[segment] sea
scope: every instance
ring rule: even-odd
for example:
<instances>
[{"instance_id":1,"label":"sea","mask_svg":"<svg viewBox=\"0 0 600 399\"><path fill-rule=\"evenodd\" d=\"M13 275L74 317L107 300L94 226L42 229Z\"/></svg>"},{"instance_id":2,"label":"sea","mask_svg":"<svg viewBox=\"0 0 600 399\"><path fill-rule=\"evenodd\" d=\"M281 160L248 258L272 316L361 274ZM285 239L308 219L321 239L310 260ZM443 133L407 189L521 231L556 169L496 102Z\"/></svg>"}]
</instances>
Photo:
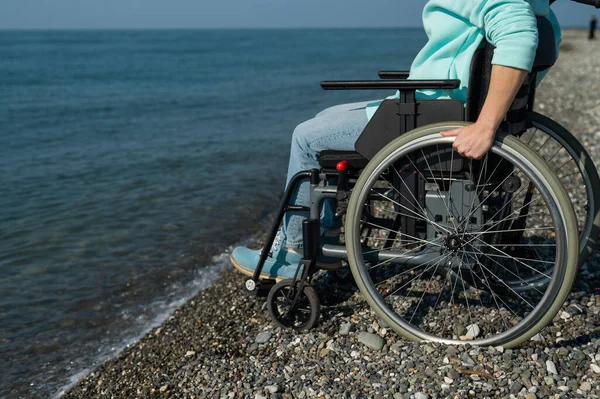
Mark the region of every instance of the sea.
<instances>
[{"instance_id":1,"label":"sea","mask_svg":"<svg viewBox=\"0 0 600 399\"><path fill-rule=\"evenodd\" d=\"M0 398L57 397L83 376L137 340L198 291L210 286L221 273L230 271L227 255L235 245L248 244L264 230L284 188L290 141L295 126L331 105L386 97L393 92L355 91L322 91L318 82L330 79L377 79L378 70L405 70L427 39L422 29L382 29L146 30L0 31Z\"/></svg>"}]
</instances>

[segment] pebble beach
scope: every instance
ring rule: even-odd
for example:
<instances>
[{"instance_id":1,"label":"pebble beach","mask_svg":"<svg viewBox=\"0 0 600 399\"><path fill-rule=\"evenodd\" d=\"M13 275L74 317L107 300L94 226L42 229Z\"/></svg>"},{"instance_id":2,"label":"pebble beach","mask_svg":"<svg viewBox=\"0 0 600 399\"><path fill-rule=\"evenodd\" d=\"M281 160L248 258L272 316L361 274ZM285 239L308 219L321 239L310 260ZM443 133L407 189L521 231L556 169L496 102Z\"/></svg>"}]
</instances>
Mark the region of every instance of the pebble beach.
<instances>
[{"instance_id":1,"label":"pebble beach","mask_svg":"<svg viewBox=\"0 0 600 399\"><path fill-rule=\"evenodd\" d=\"M512 397L519 398L573 397L592 398L600 396L600 254L597 250L582 267L570 297L551 324L532 340L516 348L457 346L407 342L377 318L362 298L351 278L341 279L336 275L323 273L316 279L315 288L321 299L322 312L319 326L304 334L274 327L268 316L264 299L247 296L242 289L245 278L231 267L225 270L212 286L200 292L139 341L126 347L118 356L107 361L60 395L64 398L390 398L398 399ZM596 165L600 163L600 41L588 41L585 30L565 30L560 58L537 91L537 110L570 129L588 150Z\"/></svg>"}]
</instances>

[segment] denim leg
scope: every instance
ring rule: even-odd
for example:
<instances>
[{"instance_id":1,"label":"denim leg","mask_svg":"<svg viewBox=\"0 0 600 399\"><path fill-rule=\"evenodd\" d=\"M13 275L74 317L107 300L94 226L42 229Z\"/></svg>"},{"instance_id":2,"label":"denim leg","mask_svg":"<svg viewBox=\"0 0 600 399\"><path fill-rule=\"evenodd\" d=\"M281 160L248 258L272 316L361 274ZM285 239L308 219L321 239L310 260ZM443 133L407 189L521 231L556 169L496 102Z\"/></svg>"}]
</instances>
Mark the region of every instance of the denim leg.
<instances>
[{"instance_id":1,"label":"denim leg","mask_svg":"<svg viewBox=\"0 0 600 399\"><path fill-rule=\"evenodd\" d=\"M327 108L316 115L317 117L333 113L343 113L354 110L361 109L364 111L367 104L374 102L374 100L368 101L352 103L337 105Z\"/></svg>"},{"instance_id":2,"label":"denim leg","mask_svg":"<svg viewBox=\"0 0 600 399\"><path fill-rule=\"evenodd\" d=\"M322 150L338 150L353 151L356 140L368 122L365 109L367 102L363 102L332 107L318 114L312 119L301 124L295 129L292 140L289 165L286 186L297 172L315 168L319 168L318 155ZM284 229L286 236L286 241L289 248L298 249L302 248L302 222L306 215L302 212L288 212L284 220ZM299 185L292 196L291 203L295 205L309 206L309 194L310 184L307 179ZM332 201L326 201L321 217L324 228L329 227L334 223L334 211Z\"/></svg>"}]
</instances>

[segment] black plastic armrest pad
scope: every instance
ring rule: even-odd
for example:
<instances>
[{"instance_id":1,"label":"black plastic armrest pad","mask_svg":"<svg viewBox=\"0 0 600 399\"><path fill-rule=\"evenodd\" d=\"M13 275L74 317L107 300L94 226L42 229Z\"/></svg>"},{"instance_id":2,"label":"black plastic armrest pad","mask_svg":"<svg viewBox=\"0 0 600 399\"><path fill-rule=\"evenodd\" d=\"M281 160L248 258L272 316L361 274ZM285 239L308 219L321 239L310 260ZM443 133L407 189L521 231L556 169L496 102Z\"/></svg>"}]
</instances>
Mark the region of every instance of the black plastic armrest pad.
<instances>
[{"instance_id":1,"label":"black plastic armrest pad","mask_svg":"<svg viewBox=\"0 0 600 399\"><path fill-rule=\"evenodd\" d=\"M409 76L410 72L408 71L380 71L379 70L378 75L381 79L407 79Z\"/></svg>"},{"instance_id":2,"label":"black plastic armrest pad","mask_svg":"<svg viewBox=\"0 0 600 399\"><path fill-rule=\"evenodd\" d=\"M391 89L396 89L402 91L433 89L457 89L460 85L460 80L366 80L364 81L325 81L321 82L321 87L325 90L368 90Z\"/></svg>"}]
</instances>

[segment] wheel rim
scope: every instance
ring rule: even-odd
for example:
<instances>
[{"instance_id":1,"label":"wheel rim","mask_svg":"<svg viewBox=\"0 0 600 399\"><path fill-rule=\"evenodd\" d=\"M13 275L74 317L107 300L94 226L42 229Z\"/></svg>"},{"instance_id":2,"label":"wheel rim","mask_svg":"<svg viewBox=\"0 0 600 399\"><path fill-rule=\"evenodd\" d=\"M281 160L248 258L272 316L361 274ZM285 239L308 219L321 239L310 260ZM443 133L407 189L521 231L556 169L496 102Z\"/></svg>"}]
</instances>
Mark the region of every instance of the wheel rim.
<instances>
[{"instance_id":1,"label":"wheel rim","mask_svg":"<svg viewBox=\"0 0 600 399\"><path fill-rule=\"evenodd\" d=\"M401 235L400 244L387 238L378 238L388 246L375 249L361 246L361 232L358 223L348 227L353 252L349 254L351 264L363 282L371 304L411 338L452 343L463 343L471 336L475 345L486 345L508 342L531 331L553 307L561 288L567 265L566 235L563 223L564 217L552 190L548 190L546 180L528 160L520 158L515 150L498 142L492 149L492 153L515 166L536 188L540 196L536 198L545 204L549 212L552 228L546 230L544 259L551 259L553 272L550 276L538 267L532 267L539 259L521 258L494 247L481 238L487 231L480 227L475 230L435 221L427 208L415 209L398 208L416 218L421 218L430 225L436 225L439 234L438 238ZM428 173L420 172L414 162L410 162L429 185L437 185L438 197L442 198L439 188L445 185L435 180L436 175L423 149L444 146L449 149L453 140L436 134L421 137L402 146L390 154L368 174L358 192L353 192L357 205L352 211L351 220L360 220L366 207L372 206L374 196L380 198L385 189L379 186L381 176L392 172L399 174L394 166L409 155L423 158L429 169ZM519 284L527 287L527 292L516 291L494 274L491 265L503 266L503 256L520 265L529 266L538 276L535 281L543 278L549 285L540 287L525 279L519 278ZM413 266L404 265L402 270L390 277L373 271L386 265L386 261L378 259L378 265L368 261L376 252L380 257L387 250L387 269L398 260L389 263L401 249L402 236L410 245L404 247L402 258L421 256L427 247L440 252L436 257L430 252L427 262ZM481 178L484 174L480 172L475 191L479 193L466 203L479 199L482 208L488 199L481 199L489 180L481 185ZM429 312L450 307L442 318L429 317ZM506 292L502 296L490 282L491 278L499 285L505 284ZM506 297L511 295L525 303L525 307L518 308ZM468 258L477 268L465 269L459 262ZM449 195L444 206L448 214L452 214ZM385 226L377 226L363 218L370 228L385 230ZM465 227L474 208L470 208L462 222ZM484 297L480 286L473 285L478 280L488 291ZM422 287L414 282L422 276L427 277ZM413 277L407 281L396 281L402 274ZM450 284L449 271L459 276ZM466 279L463 273L483 275ZM513 247L524 246L528 242L518 242ZM490 311L486 311L486 305L496 304ZM544 247L529 240L538 250ZM548 252L548 243L552 243L552 253ZM431 295L436 285L439 293ZM450 300L439 299L449 294ZM467 310L467 317L458 313ZM450 258L452 265L444 265ZM409 295L413 290L420 295ZM506 221L499 218L500 225ZM390 207L401 205L401 201ZM458 319L458 323L447 323ZM481 325L489 321L489 326ZM443 178L440 171L439 180Z\"/></svg>"}]
</instances>

